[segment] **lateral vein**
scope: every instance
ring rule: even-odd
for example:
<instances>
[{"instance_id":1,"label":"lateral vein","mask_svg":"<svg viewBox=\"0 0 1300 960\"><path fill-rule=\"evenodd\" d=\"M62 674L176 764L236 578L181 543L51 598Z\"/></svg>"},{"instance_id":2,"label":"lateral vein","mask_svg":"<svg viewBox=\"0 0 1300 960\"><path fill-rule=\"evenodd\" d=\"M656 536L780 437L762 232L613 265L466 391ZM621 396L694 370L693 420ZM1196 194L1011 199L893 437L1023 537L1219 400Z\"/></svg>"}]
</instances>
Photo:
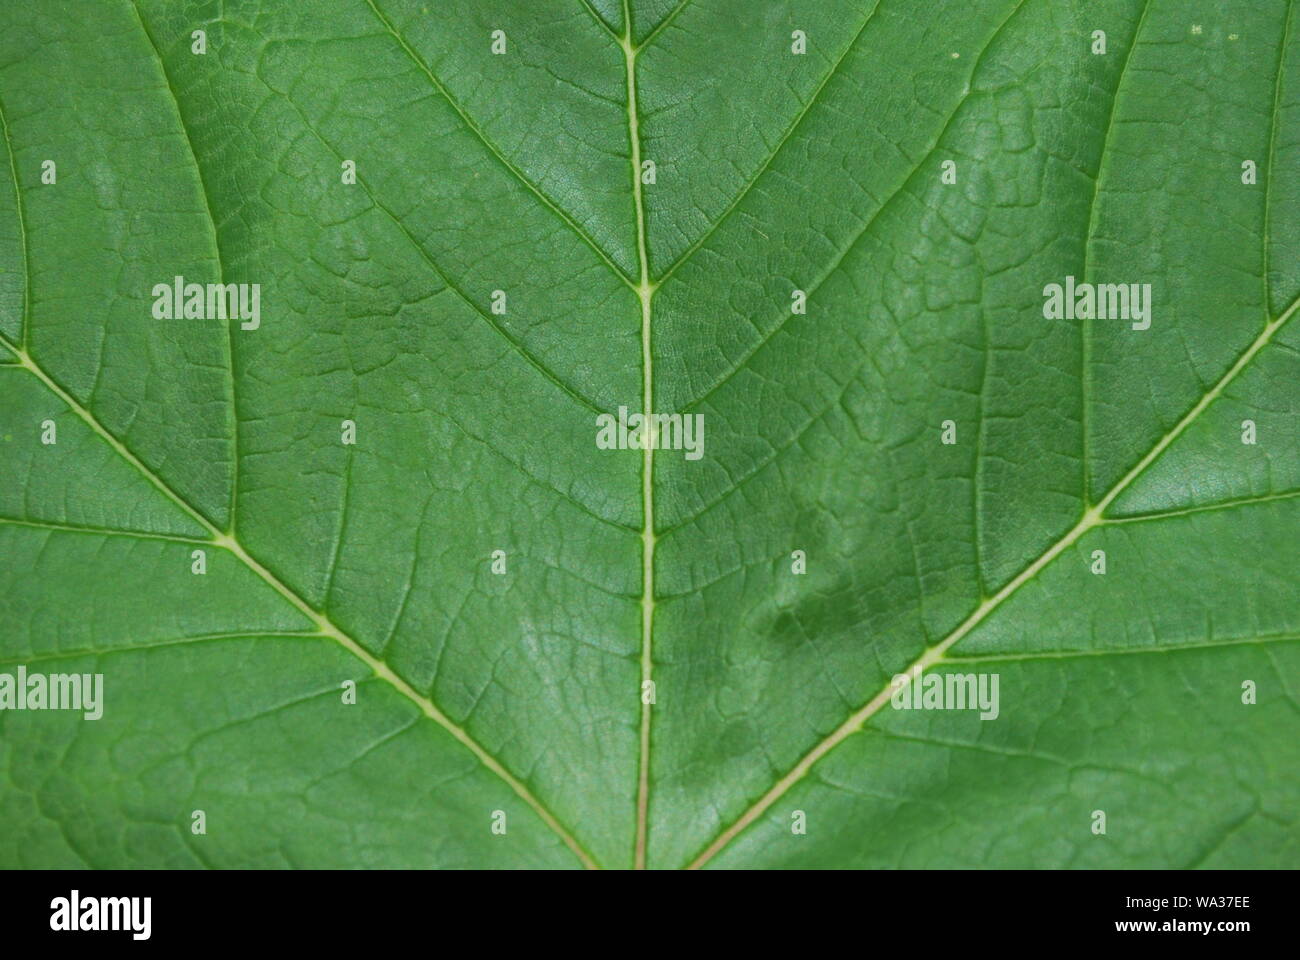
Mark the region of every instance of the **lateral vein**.
<instances>
[{"instance_id":1,"label":"lateral vein","mask_svg":"<svg viewBox=\"0 0 1300 960\"><path fill-rule=\"evenodd\" d=\"M214 207L191 136L180 107L180 102L160 48L140 13L137 0L131 0L131 7L158 64L160 73L173 104L178 125L189 152L210 230L210 236L219 284L225 285L225 266L222 258ZM234 533L238 506L239 428L235 375L233 335L227 323L223 345L229 376L230 403L228 413L228 423L231 435L231 471L228 507L227 529Z\"/></svg>"},{"instance_id":2,"label":"lateral vein","mask_svg":"<svg viewBox=\"0 0 1300 960\"><path fill-rule=\"evenodd\" d=\"M678 267L689 261L692 256L721 226L747 196L760 178L769 168L791 139L815 105L819 102L823 90L838 74L842 65L857 45L879 8L880 0L876 0L861 26L828 70L765 159L719 216L659 277L657 284L662 285L674 274Z\"/></svg>"},{"instance_id":3,"label":"lateral vein","mask_svg":"<svg viewBox=\"0 0 1300 960\"><path fill-rule=\"evenodd\" d=\"M977 607L964 621L939 643L929 648L902 672L910 679L944 659L944 654L983 621L1006 600L1090 530L1111 521L1104 517L1105 511L1200 415L1248 365L1295 313L1300 304L1299 296L1282 314L1270 322L1230 368L1200 399L1107 493L1095 506L1087 510L1076 524L1019 574ZM733 839L761 816L778 799L806 775L819 760L850 736L860 731L867 720L890 700L894 689L891 682L807 753L781 778L688 864L688 869L697 869L707 863Z\"/></svg>"},{"instance_id":4,"label":"lateral vein","mask_svg":"<svg viewBox=\"0 0 1300 960\"><path fill-rule=\"evenodd\" d=\"M29 327L31 323L30 293L31 279L31 271L23 196L18 177L16 158L13 149L12 138L3 104L0 101L0 131L4 136L14 190L19 238L23 264L23 274L24 288L21 323L19 328L20 344L25 346L29 338Z\"/></svg>"},{"instance_id":5,"label":"lateral vein","mask_svg":"<svg viewBox=\"0 0 1300 960\"><path fill-rule=\"evenodd\" d=\"M417 692L385 663L368 652L355 640L315 609L249 553L235 537L222 531L177 493L99 422L97 418L48 375L25 350L0 335L0 342L18 357L20 363L58 397L117 453L163 494L190 516L209 534L212 543L229 551L311 621L319 633L331 638L367 665L375 675L387 682L474 754L484 765L506 783L569 848L589 870L599 866L554 815L511 773L464 730L443 713L431 699Z\"/></svg>"},{"instance_id":6,"label":"lateral vein","mask_svg":"<svg viewBox=\"0 0 1300 960\"><path fill-rule=\"evenodd\" d=\"M425 75L467 127L488 150L519 182L531 192L601 259L614 275L628 286L632 285L627 275L577 221L528 178L519 167L509 160L501 150L486 134L406 41L374 0L365 0L375 16L407 55Z\"/></svg>"},{"instance_id":7,"label":"lateral vein","mask_svg":"<svg viewBox=\"0 0 1300 960\"><path fill-rule=\"evenodd\" d=\"M1089 279L1089 268L1096 265L1090 255L1095 232L1100 186L1106 166L1107 148L1114 125L1124 80L1152 2L1146 0L1118 73L1115 90L1111 98L1105 127L1099 148L1099 161L1089 205L1089 216L1084 237L1083 263L1080 275L1086 283ZM1081 352L1081 424L1082 444L1081 467L1082 476L1081 483L1082 495L1085 505L1090 504L1091 480L1089 464L1091 428L1089 416L1091 404L1091 348L1092 322L1090 317L1083 319L1080 330Z\"/></svg>"}]
</instances>

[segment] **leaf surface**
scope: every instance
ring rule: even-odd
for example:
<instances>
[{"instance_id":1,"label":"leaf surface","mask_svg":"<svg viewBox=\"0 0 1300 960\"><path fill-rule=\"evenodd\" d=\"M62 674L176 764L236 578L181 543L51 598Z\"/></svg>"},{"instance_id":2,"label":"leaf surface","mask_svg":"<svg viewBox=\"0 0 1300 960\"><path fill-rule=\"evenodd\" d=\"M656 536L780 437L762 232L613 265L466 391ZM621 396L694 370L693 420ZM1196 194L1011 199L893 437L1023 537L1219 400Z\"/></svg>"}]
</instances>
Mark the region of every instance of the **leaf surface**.
<instances>
[{"instance_id":1,"label":"leaf surface","mask_svg":"<svg viewBox=\"0 0 1300 960\"><path fill-rule=\"evenodd\" d=\"M0 12L0 671L103 673L104 717L54 710L0 711L0 864L12 867L1286 867L1300 862L1300 450L1300 267L1300 45L1290 1L774 0L224 0L51 1ZM891 678L910 669L999 676L1000 714L891 708ZM262 322L154 318L152 289L178 275L197 283L260 284ZM1151 323L1044 318L1044 286L1066 281L1152 285ZM600 449L596 417L619 410L702 415L704 452Z\"/></svg>"}]
</instances>

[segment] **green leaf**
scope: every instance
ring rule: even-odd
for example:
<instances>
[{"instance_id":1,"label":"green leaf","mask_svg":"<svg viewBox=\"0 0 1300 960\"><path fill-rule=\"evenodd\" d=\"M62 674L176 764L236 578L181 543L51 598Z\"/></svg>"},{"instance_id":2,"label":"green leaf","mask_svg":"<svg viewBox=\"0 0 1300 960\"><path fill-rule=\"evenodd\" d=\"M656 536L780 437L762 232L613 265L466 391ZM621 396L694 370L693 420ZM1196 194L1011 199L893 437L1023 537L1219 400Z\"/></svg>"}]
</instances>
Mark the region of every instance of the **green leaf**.
<instances>
[{"instance_id":1,"label":"green leaf","mask_svg":"<svg viewBox=\"0 0 1300 960\"><path fill-rule=\"evenodd\" d=\"M1300 436L1300 186L1300 29L1286 0L1186 4L1159 0L439 0L46 1L0 12L0 676L102 673L102 718L69 709L0 710L0 865L11 867L1294 867L1300 860ZM701 416L704 449L602 449L596 419L619 410ZM259 284L260 318L158 318L156 285ZM1149 283L1150 326L1129 316L1047 317L1047 286ZM906 696L952 675L998 677L997 718L969 709L894 709L894 676L925 667Z\"/></svg>"}]
</instances>

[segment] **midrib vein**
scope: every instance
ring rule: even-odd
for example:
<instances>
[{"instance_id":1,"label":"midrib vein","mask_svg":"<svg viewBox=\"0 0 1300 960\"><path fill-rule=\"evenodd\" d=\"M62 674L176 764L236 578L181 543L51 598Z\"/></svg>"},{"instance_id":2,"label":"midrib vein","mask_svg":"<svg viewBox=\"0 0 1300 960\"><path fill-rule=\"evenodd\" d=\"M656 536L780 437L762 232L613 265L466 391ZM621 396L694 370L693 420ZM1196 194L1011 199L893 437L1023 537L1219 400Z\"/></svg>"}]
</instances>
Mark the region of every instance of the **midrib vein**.
<instances>
[{"instance_id":1,"label":"midrib vein","mask_svg":"<svg viewBox=\"0 0 1300 960\"><path fill-rule=\"evenodd\" d=\"M588 869L597 869L597 864L553 814L515 777L464 730L445 715L432 701L415 690L386 664L368 652L356 641L308 603L249 553L233 535L222 531L177 493L99 422L95 416L48 375L26 350L0 334L0 342L18 358L19 364L35 376L141 475L207 532L211 543L230 552L309 619L319 634L332 639L369 666L374 674L387 682L474 754L484 765L506 783L570 849Z\"/></svg>"},{"instance_id":2,"label":"midrib vein","mask_svg":"<svg viewBox=\"0 0 1300 960\"><path fill-rule=\"evenodd\" d=\"M1298 297L1274 320L1270 322L1230 368L1170 430L1092 507L1086 510L1079 522L1013 579L981 604L947 636L902 671L909 679L942 661L946 652L982 622L1008 598L1090 530L1115 521L1105 518L1105 511L1222 393L1287 322L1300 306ZM688 864L688 869L696 869L707 863L733 839L761 816L782 796L807 774L818 761L851 735L860 731L867 720L888 703L894 691L891 681L803 757L775 784Z\"/></svg>"},{"instance_id":3,"label":"midrib vein","mask_svg":"<svg viewBox=\"0 0 1300 960\"><path fill-rule=\"evenodd\" d=\"M641 598L640 711L634 869L646 868L648 824L651 708L646 692L653 679L654 557L656 540L654 522L653 477L653 454L658 438L652 433L644 437L642 472L642 594ZM657 285L650 282L647 247L635 69L638 47L632 43L632 19L628 0L623 0L624 33L620 41L625 60L627 99L627 116L640 276L635 289L641 306L642 388L642 411L646 424L653 423L653 369L651 343L652 301Z\"/></svg>"}]
</instances>

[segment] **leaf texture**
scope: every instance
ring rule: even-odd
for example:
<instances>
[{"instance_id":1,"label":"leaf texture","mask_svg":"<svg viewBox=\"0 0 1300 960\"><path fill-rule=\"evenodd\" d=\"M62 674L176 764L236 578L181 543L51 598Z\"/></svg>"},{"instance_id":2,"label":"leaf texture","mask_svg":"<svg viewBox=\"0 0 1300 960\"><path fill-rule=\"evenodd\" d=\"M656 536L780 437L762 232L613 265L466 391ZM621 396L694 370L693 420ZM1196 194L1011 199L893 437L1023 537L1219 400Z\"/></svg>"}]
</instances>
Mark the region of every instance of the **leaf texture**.
<instances>
[{"instance_id":1,"label":"leaf texture","mask_svg":"<svg viewBox=\"0 0 1300 960\"><path fill-rule=\"evenodd\" d=\"M1300 325L1300 31L1290 0L300 0L49 0L0 10L0 673L103 674L103 717L64 710L0 710L0 865L8 867L1293 867L1300 863ZM912 669L999 676L1000 712L893 709L891 679ZM620 409L701 416L703 457L677 449L601 450L596 418ZM156 317L154 288L179 276L198 284L259 284L261 321ZM1150 328L1119 318L1047 319L1045 286L1150 284Z\"/></svg>"}]
</instances>

